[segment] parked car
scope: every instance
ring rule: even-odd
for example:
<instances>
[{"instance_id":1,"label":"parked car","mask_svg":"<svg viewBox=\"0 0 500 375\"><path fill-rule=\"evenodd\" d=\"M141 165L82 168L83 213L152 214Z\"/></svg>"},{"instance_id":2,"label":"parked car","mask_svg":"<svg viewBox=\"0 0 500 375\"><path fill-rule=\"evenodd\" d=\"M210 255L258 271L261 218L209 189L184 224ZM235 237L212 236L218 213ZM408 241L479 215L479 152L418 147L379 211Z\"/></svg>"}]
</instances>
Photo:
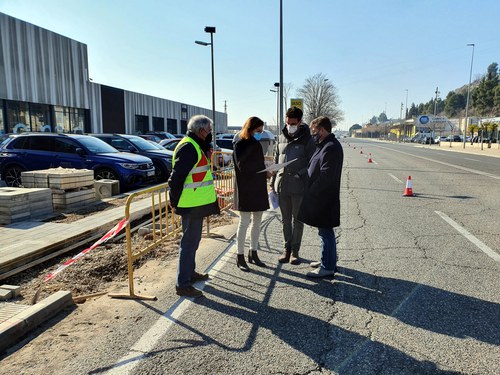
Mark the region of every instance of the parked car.
<instances>
[{"instance_id":1,"label":"parked car","mask_svg":"<svg viewBox=\"0 0 500 375\"><path fill-rule=\"evenodd\" d=\"M161 141L161 138L156 135L150 134L142 134L137 136L146 140L151 141L158 143Z\"/></svg>"},{"instance_id":2,"label":"parked car","mask_svg":"<svg viewBox=\"0 0 500 375\"><path fill-rule=\"evenodd\" d=\"M235 134L221 134L217 135L216 140L217 145L223 148L229 149L233 150L234 146L234 140Z\"/></svg>"},{"instance_id":3,"label":"parked car","mask_svg":"<svg viewBox=\"0 0 500 375\"><path fill-rule=\"evenodd\" d=\"M175 148L181 139L179 138L175 138L177 139L164 139L159 142L159 145L163 147L167 150L172 152L176 149Z\"/></svg>"},{"instance_id":4,"label":"parked car","mask_svg":"<svg viewBox=\"0 0 500 375\"><path fill-rule=\"evenodd\" d=\"M446 141L449 142L450 142L450 138L452 142L461 142L463 141L460 135L454 135L452 136L450 135L446 137Z\"/></svg>"},{"instance_id":5,"label":"parked car","mask_svg":"<svg viewBox=\"0 0 500 375\"><path fill-rule=\"evenodd\" d=\"M420 142L422 144L435 144L435 139L429 136L430 137L423 137Z\"/></svg>"},{"instance_id":6,"label":"parked car","mask_svg":"<svg viewBox=\"0 0 500 375\"><path fill-rule=\"evenodd\" d=\"M141 155L150 158L153 162L155 169L156 182L166 182L170 174L172 167L172 154L168 152L158 144L156 146L141 137L133 135L117 134L90 134L93 136L100 139L120 151L125 152L129 152Z\"/></svg>"},{"instance_id":7,"label":"parked car","mask_svg":"<svg viewBox=\"0 0 500 375\"><path fill-rule=\"evenodd\" d=\"M142 185L154 180L155 172L152 160L146 157L129 153L122 153L101 140L88 135L72 134L37 133L13 135L0 145L0 174L8 186L16 187L22 185L21 172L46 169L54 167L61 167L94 170L95 179L111 179L120 181L120 187L122 191Z\"/></svg>"},{"instance_id":8,"label":"parked car","mask_svg":"<svg viewBox=\"0 0 500 375\"><path fill-rule=\"evenodd\" d=\"M145 135L153 135L157 137L161 140L166 139L173 139L177 138L172 134L164 131L147 131Z\"/></svg>"}]
</instances>

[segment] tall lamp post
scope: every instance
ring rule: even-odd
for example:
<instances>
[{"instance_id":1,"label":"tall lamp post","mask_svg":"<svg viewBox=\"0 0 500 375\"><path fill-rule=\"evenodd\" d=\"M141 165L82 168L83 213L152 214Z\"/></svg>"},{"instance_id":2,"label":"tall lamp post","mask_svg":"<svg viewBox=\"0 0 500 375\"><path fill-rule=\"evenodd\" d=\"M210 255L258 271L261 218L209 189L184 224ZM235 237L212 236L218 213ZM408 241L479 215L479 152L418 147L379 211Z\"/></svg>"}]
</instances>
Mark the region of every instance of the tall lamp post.
<instances>
[{"instance_id":1,"label":"tall lamp post","mask_svg":"<svg viewBox=\"0 0 500 375\"><path fill-rule=\"evenodd\" d=\"M465 124L463 140L463 147L465 150L466 138L466 133L468 126L468 110L470 93L470 89L472 72L473 65L474 49L475 45L476 44L472 43L471 44L467 44L467 46L472 46L472 52L471 61L470 72L468 88L467 92L467 96L465 114ZM482 141L481 139L481 143L482 145Z\"/></svg>"},{"instance_id":2,"label":"tall lamp post","mask_svg":"<svg viewBox=\"0 0 500 375\"><path fill-rule=\"evenodd\" d=\"M213 35L216 31L216 27L206 26L204 30L206 33L210 33L211 41L210 43L199 41L195 41L195 43L204 46L211 46L211 65L212 87L212 114L213 126L214 142L214 146L216 141L215 141L217 133L216 130L216 122L215 99L215 91L214 68L214 60L213 39Z\"/></svg>"}]
</instances>

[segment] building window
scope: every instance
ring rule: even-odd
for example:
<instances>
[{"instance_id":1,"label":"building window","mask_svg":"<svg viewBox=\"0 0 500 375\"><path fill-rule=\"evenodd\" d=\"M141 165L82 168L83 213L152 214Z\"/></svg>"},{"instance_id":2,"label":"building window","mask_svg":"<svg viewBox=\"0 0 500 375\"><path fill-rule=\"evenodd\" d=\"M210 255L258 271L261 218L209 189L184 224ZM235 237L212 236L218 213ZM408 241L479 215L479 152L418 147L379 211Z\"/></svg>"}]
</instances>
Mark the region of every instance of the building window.
<instances>
[{"instance_id":1,"label":"building window","mask_svg":"<svg viewBox=\"0 0 500 375\"><path fill-rule=\"evenodd\" d=\"M52 130L53 132L62 133L79 133L90 132L90 128L88 125L88 110L75 108L58 106L54 106L55 122L55 126Z\"/></svg>"},{"instance_id":2,"label":"building window","mask_svg":"<svg viewBox=\"0 0 500 375\"><path fill-rule=\"evenodd\" d=\"M6 110L6 120L8 124L8 133L20 133L30 131L29 120L29 112L28 103L24 102L11 101L7 101Z\"/></svg>"},{"instance_id":3,"label":"building window","mask_svg":"<svg viewBox=\"0 0 500 375\"><path fill-rule=\"evenodd\" d=\"M154 117L152 118L153 122L153 130L156 131L165 131L165 123L164 118L156 117Z\"/></svg>"},{"instance_id":4,"label":"building window","mask_svg":"<svg viewBox=\"0 0 500 375\"><path fill-rule=\"evenodd\" d=\"M176 134L178 133L177 126L177 119L169 119L171 118L167 119L167 131L172 134Z\"/></svg>"},{"instance_id":5,"label":"building window","mask_svg":"<svg viewBox=\"0 0 500 375\"><path fill-rule=\"evenodd\" d=\"M135 116L135 134L145 134L149 129L149 120L148 116L136 115Z\"/></svg>"}]
</instances>

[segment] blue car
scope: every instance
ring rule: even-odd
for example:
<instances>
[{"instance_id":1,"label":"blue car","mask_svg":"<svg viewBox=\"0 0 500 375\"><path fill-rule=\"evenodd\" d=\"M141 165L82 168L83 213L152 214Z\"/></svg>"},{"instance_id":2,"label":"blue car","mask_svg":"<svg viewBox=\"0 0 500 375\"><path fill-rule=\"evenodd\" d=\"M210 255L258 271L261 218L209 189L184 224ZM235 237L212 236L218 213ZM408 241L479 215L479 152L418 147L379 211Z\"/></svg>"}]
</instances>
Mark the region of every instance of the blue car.
<instances>
[{"instance_id":1,"label":"blue car","mask_svg":"<svg viewBox=\"0 0 500 375\"><path fill-rule=\"evenodd\" d=\"M144 156L150 158L153 162L155 169L156 182L165 182L167 181L172 169L172 154L156 143L148 141L138 136L122 134L89 134L92 136L100 139L120 151L132 153Z\"/></svg>"},{"instance_id":2,"label":"blue car","mask_svg":"<svg viewBox=\"0 0 500 375\"><path fill-rule=\"evenodd\" d=\"M11 136L0 145L0 175L7 185L14 187L22 185L21 172L25 171L40 170L58 167L94 170L95 179L111 179L120 181L120 189L123 191L155 181L155 170L152 160L146 157L129 153L122 153L101 140L87 135L68 134L31 133Z\"/></svg>"}]
</instances>

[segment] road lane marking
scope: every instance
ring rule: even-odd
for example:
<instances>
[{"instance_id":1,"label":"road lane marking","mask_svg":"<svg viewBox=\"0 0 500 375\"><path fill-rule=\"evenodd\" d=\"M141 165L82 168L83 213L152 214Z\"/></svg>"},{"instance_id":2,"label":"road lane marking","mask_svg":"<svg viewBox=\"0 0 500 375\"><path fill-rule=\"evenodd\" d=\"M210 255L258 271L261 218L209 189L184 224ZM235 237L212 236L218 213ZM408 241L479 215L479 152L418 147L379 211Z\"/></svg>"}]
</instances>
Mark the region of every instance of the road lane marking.
<instances>
[{"instance_id":1,"label":"road lane marking","mask_svg":"<svg viewBox=\"0 0 500 375\"><path fill-rule=\"evenodd\" d=\"M143 359L147 358L149 352L153 350L166 333L177 321L181 316L190 306L194 302L190 299L181 296L164 314L160 316L157 320L143 336L134 344L131 347L128 354L119 359L106 374L129 374ZM207 269L206 271L212 278L217 275L222 268L229 260L223 259L226 255L230 255L236 252L235 240L232 240L228 245ZM206 281L196 283L196 287L201 290L205 288Z\"/></svg>"},{"instance_id":2,"label":"road lane marking","mask_svg":"<svg viewBox=\"0 0 500 375\"><path fill-rule=\"evenodd\" d=\"M376 147L399 153L413 157L418 158L437 163L458 169L472 173L500 180L500 176L498 176L485 172L479 171L445 162L439 161L429 158L420 156L405 152L381 146L373 146Z\"/></svg>"},{"instance_id":3,"label":"road lane marking","mask_svg":"<svg viewBox=\"0 0 500 375\"><path fill-rule=\"evenodd\" d=\"M404 182L402 181L398 178L392 174L390 173L388 173L388 175L398 182L399 183L403 184L402 183Z\"/></svg>"},{"instance_id":4,"label":"road lane marking","mask_svg":"<svg viewBox=\"0 0 500 375\"><path fill-rule=\"evenodd\" d=\"M142 360L147 358L149 353L153 350L171 327L175 324L182 315L191 305L193 301L184 297L180 297L164 314L160 316L154 324L150 328L136 343L132 345L127 354L119 359L106 373L120 375L129 374ZM211 278L215 277L237 252L236 241L234 238L205 271L210 274ZM276 215L276 211L266 211L263 217L261 226ZM198 289L203 290L207 281L195 283Z\"/></svg>"},{"instance_id":5,"label":"road lane marking","mask_svg":"<svg viewBox=\"0 0 500 375\"><path fill-rule=\"evenodd\" d=\"M455 229L472 243L475 245L487 255L500 264L500 254L497 253L490 248L476 237L470 233L464 228L454 221L449 217L445 214L439 211L435 211L438 215Z\"/></svg>"},{"instance_id":6,"label":"road lane marking","mask_svg":"<svg viewBox=\"0 0 500 375\"><path fill-rule=\"evenodd\" d=\"M468 160L477 162L481 162L479 160L470 158L463 158L464 160Z\"/></svg>"}]
</instances>

